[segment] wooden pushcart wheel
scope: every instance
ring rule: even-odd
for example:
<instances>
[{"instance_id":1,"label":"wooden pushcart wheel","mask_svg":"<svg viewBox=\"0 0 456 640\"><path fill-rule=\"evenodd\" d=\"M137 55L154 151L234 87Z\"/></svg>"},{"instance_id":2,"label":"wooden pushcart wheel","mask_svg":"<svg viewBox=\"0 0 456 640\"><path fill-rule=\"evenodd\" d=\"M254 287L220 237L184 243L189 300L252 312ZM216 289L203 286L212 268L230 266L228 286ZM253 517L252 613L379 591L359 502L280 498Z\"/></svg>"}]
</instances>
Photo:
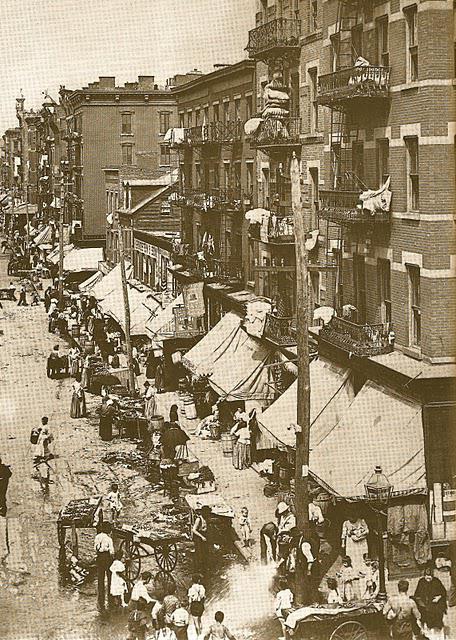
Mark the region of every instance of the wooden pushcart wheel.
<instances>
[{"instance_id":1,"label":"wooden pushcart wheel","mask_svg":"<svg viewBox=\"0 0 456 640\"><path fill-rule=\"evenodd\" d=\"M176 586L176 582L170 573L160 570L154 577L154 586L157 590L165 595L169 593L172 593Z\"/></svg>"},{"instance_id":2,"label":"wooden pushcart wheel","mask_svg":"<svg viewBox=\"0 0 456 640\"><path fill-rule=\"evenodd\" d=\"M368 640L368 634L366 628L362 624L357 621L348 621L341 624L334 630L328 640Z\"/></svg>"},{"instance_id":3,"label":"wooden pushcart wheel","mask_svg":"<svg viewBox=\"0 0 456 640\"><path fill-rule=\"evenodd\" d=\"M125 554L124 562L126 569L126 577L128 582L134 582L139 576L141 572L141 554L138 546L125 539L121 544L120 548Z\"/></svg>"},{"instance_id":4,"label":"wooden pushcart wheel","mask_svg":"<svg viewBox=\"0 0 456 640\"><path fill-rule=\"evenodd\" d=\"M157 564L163 571L168 572L173 571L177 564L178 556L177 545L174 543L162 543L154 547L154 553Z\"/></svg>"}]
</instances>

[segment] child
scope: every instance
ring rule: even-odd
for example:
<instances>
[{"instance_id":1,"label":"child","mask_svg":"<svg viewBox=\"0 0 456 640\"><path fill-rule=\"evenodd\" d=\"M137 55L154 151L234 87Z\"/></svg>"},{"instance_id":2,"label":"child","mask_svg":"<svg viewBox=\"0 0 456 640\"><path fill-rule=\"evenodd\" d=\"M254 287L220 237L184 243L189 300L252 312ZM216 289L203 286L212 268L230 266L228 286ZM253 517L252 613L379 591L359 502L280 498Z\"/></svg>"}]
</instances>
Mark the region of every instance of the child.
<instances>
[{"instance_id":1,"label":"child","mask_svg":"<svg viewBox=\"0 0 456 640\"><path fill-rule=\"evenodd\" d=\"M344 602L349 602L353 601L354 597L354 587L353 583L357 577L352 566L352 562L350 556L345 556L343 559L343 564L338 576L341 580L342 586L342 595Z\"/></svg>"},{"instance_id":2,"label":"child","mask_svg":"<svg viewBox=\"0 0 456 640\"><path fill-rule=\"evenodd\" d=\"M241 514L239 518L239 522L241 538L244 547L249 547L251 539L250 538L252 529L251 528L251 524L247 507L244 506L241 510Z\"/></svg>"},{"instance_id":3,"label":"child","mask_svg":"<svg viewBox=\"0 0 456 640\"><path fill-rule=\"evenodd\" d=\"M202 577L197 574L192 577L192 584L188 591L188 598L190 606L190 613L193 619L195 630L198 637L202 634L202 616L204 612L204 607L206 594L204 586L201 583Z\"/></svg>"},{"instance_id":4,"label":"child","mask_svg":"<svg viewBox=\"0 0 456 640\"><path fill-rule=\"evenodd\" d=\"M111 579L110 594L117 604L120 604L123 608L127 606L124 596L127 591L127 584L122 574L124 573L126 569L124 564L122 561L122 551L118 550L114 555L115 558L110 567L110 571L112 575Z\"/></svg>"},{"instance_id":5,"label":"child","mask_svg":"<svg viewBox=\"0 0 456 640\"><path fill-rule=\"evenodd\" d=\"M121 502L118 484L114 483L111 486L111 491L107 494L106 499L107 505L111 512L110 519L113 524L115 524L118 518L120 513L123 506Z\"/></svg>"},{"instance_id":6,"label":"child","mask_svg":"<svg viewBox=\"0 0 456 640\"><path fill-rule=\"evenodd\" d=\"M275 605L275 609L276 615L281 625L283 637L286 637L285 630L285 622L293 606L294 596L292 592L288 587L287 580L282 577L279 582L279 590L276 596Z\"/></svg>"},{"instance_id":7,"label":"child","mask_svg":"<svg viewBox=\"0 0 456 640\"><path fill-rule=\"evenodd\" d=\"M363 565L359 574L360 576L360 592L362 600L368 600L372 598L374 594L377 585L376 584L374 579L375 569L375 563L369 558L367 554L363 554Z\"/></svg>"},{"instance_id":8,"label":"child","mask_svg":"<svg viewBox=\"0 0 456 640\"><path fill-rule=\"evenodd\" d=\"M224 613L218 610L215 614L215 622L210 626L209 630L204 637L204 640L236 640L227 627L223 623L224 617Z\"/></svg>"},{"instance_id":9,"label":"child","mask_svg":"<svg viewBox=\"0 0 456 640\"><path fill-rule=\"evenodd\" d=\"M342 599L339 593L338 587L337 580L333 578L327 578L327 584L328 588L327 601L328 604L342 604Z\"/></svg>"},{"instance_id":10,"label":"child","mask_svg":"<svg viewBox=\"0 0 456 640\"><path fill-rule=\"evenodd\" d=\"M40 302L40 297L39 293L35 290L33 290L32 293L32 297L31 306L38 306Z\"/></svg>"},{"instance_id":11,"label":"child","mask_svg":"<svg viewBox=\"0 0 456 640\"><path fill-rule=\"evenodd\" d=\"M147 623L148 619L145 609L145 600L141 598L134 603L135 608L131 613L128 620L128 627L129 633L128 640L145 640L146 632L149 628Z\"/></svg>"}]
</instances>

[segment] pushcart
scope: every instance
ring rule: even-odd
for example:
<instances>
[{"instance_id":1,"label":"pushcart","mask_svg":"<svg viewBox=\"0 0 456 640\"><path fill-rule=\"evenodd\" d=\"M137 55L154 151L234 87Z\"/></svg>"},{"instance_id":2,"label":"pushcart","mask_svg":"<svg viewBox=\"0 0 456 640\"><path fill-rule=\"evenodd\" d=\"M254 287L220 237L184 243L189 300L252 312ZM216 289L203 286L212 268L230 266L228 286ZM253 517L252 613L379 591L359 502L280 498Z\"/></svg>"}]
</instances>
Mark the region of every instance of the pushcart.
<instances>
[{"instance_id":1,"label":"pushcart","mask_svg":"<svg viewBox=\"0 0 456 640\"><path fill-rule=\"evenodd\" d=\"M57 521L57 533L59 545L61 550L65 550L66 536L67 531L71 531L72 543L72 550L74 555L78 556L78 540L77 529L87 529L96 528L103 520L103 516L101 507L102 503L102 496L95 496L88 498L83 498L72 500L64 507L60 510Z\"/></svg>"},{"instance_id":2,"label":"pushcart","mask_svg":"<svg viewBox=\"0 0 456 640\"><path fill-rule=\"evenodd\" d=\"M383 603L377 602L361 602L344 605L328 605L304 607L291 612L285 622L286 640L383 640L389 636L387 624L382 613Z\"/></svg>"}]
</instances>

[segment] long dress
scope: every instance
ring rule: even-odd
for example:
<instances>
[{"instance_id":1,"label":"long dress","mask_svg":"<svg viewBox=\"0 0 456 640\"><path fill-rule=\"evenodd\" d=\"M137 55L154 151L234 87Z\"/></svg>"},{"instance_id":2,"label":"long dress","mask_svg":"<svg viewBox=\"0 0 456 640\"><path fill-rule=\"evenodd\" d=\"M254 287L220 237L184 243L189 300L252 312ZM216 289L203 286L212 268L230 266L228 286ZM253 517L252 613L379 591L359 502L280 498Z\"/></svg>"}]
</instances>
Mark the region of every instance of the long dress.
<instances>
[{"instance_id":1,"label":"long dress","mask_svg":"<svg viewBox=\"0 0 456 640\"><path fill-rule=\"evenodd\" d=\"M366 522L362 518L358 518L353 524L350 520L344 521L342 528L342 542L345 547L345 554L351 558L353 570L357 573L362 570L364 563L363 555L368 553L368 547L367 536L369 532Z\"/></svg>"},{"instance_id":2,"label":"long dress","mask_svg":"<svg viewBox=\"0 0 456 640\"><path fill-rule=\"evenodd\" d=\"M156 403L155 390L153 387L149 387L146 392L144 397L145 399L145 416L148 421L154 416L156 415Z\"/></svg>"},{"instance_id":3,"label":"long dress","mask_svg":"<svg viewBox=\"0 0 456 640\"><path fill-rule=\"evenodd\" d=\"M426 636L434 640L438 640L444 637L444 633L443 629L444 623L443 619L447 609L447 595L445 587L439 579L434 577L428 582L423 576L418 582L414 597L421 615L421 620L425 627ZM436 596L440 596L439 602L432 602Z\"/></svg>"},{"instance_id":4,"label":"long dress","mask_svg":"<svg viewBox=\"0 0 456 640\"><path fill-rule=\"evenodd\" d=\"M125 571L125 566L123 562L119 560L114 560L110 567L110 571L112 575L111 580L110 595L114 597L123 596L127 590L127 586L125 581L123 577L119 574Z\"/></svg>"},{"instance_id":5,"label":"long dress","mask_svg":"<svg viewBox=\"0 0 456 640\"><path fill-rule=\"evenodd\" d=\"M86 405L85 394L84 390L79 382L75 381L72 386L73 390L70 412L70 418L78 418L85 417L86 413Z\"/></svg>"}]
</instances>

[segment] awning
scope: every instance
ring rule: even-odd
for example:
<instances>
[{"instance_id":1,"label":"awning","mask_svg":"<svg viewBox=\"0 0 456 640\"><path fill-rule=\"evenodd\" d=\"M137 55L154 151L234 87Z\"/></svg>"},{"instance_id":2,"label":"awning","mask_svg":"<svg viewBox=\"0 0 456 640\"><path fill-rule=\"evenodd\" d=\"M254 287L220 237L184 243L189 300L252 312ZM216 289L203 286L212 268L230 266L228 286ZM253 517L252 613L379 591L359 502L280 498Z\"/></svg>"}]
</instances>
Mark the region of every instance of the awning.
<instances>
[{"instance_id":1,"label":"awning","mask_svg":"<svg viewBox=\"0 0 456 640\"><path fill-rule=\"evenodd\" d=\"M310 410L311 430L310 439L312 449L323 439L339 420L354 399L354 393L349 369L338 366L320 358L310 362L310 381L311 395ZM258 417L259 429L267 431L266 437L276 441L277 446L281 444L294 448L296 441L296 435L291 425L297 423L297 381L295 381L279 398Z\"/></svg>"},{"instance_id":2,"label":"awning","mask_svg":"<svg viewBox=\"0 0 456 640\"><path fill-rule=\"evenodd\" d=\"M59 261L59 253L60 255L59 245L57 245L57 246L53 251L49 253L46 259L53 264L57 264ZM66 255L74 249L74 245L72 244L68 244L70 245L64 245L63 250L64 256Z\"/></svg>"},{"instance_id":3,"label":"awning","mask_svg":"<svg viewBox=\"0 0 456 640\"><path fill-rule=\"evenodd\" d=\"M159 303L153 299L150 292L141 292L127 284L131 323L130 330L131 335L147 335L145 326L147 322ZM118 287L107 296L103 300L99 302L99 306L103 313L112 317L121 327L125 332L125 313L122 286L121 281Z\"/></svg>"},{"instance_id":4,"label":"awning","mask_svg":"<svg viewBox=\"0 0 456 640\"><path fill-rule=\"evenodd\" d=\"M179 294L170 304L163 308L161 307L157 308L155 313L146 324L146 330L147 334L152 340L160 342L165 336L173 335L174 329L174 308L183 304L183 295Z\"/></svg>"},{"instance_id":5,"label":"awning","mask_svg":"<svg viewBox=\"0 0 456 640\"><path fill-rule=\"evenodd\" d=\"M207 375L212 372L214 361L214 354L216 349L227 340L231 339L234 334L241 324L241 317L235 313L229 312L191 349L186 354L183 358L182 362L186 368L196 375L201 376Z\"/></svg>"},{"instance_id":6,"label":"awning","mask_svg":"<svg viewBox=\"0 0 456 640\"><path fill-rule=\"evenodd\" d=\"M103 278L103 274L99 271L93 274L87 279L79 285L79 291L86 294L90 293L92 288Z\"/></svg>"},{"instance_id":7,"label":"awning","mask_svg":"<svg viewBox=\"0 0 456 640\"><path fill-rule=\"evenodd\" d=\"M52 231L50 225L46 225L36 236L33 241L36 246L46 245L51 243L52 235Z\"/></svg>"},{"instance_id":8,"label":"awning","mask_svg":"<svg viewBox=\"0 0 456 640\"><path fill-rule=\"evenodd\" d=\"M121 291L122 282L121 277L121 265L118 264L108 273L93 287L92 294L97 300L102 300L115 290ZM131 276L133 271L132 266L129 262L125 263L127 281Z\"/></svg>"},{"instance_id":9,"label":"awning","mask_svg":"<svg viewBox=\"0 0 456 640\"><path fill-rule=\"evenodd\" d=\"M98 263L103 260L103 248L80 248L74 247L71 251L64 255L63 268L66 271L72 272L93 271L98 271Z\"/></svg>"},{"instance_id":10,"label":"awning","mask_svg":"<svg viewBox=\"0 0 456 640\"><path fill-rule=\"evenodd\" d=\"M421 405L369 380L355 398L338 423L310 452L310 470L313 476L336 495L352 499L364 497L364 485L371 476L376 465L380 465L393 486L394 494L401 495L426 491L426 482L422 412Z\"/></svg>"}]
</instances>

